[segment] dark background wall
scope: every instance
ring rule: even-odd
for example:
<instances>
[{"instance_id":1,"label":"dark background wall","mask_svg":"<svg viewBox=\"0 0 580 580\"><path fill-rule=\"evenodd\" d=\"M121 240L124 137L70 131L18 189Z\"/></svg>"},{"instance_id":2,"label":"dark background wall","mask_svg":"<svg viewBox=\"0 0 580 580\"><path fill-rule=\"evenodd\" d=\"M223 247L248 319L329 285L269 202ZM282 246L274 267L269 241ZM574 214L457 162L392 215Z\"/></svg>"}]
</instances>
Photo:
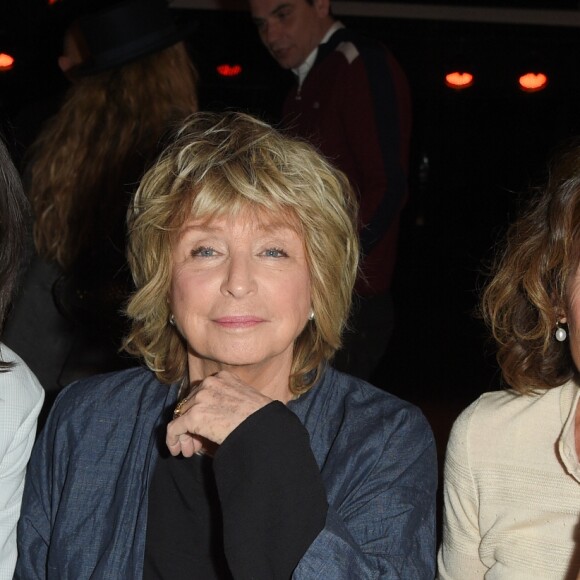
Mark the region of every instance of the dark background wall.
<instances>
[{"instance_id":1,"label":"dark background wall","mask_svg":"<svg viewBox=\"0 0 580 580\"><path fill-rule=\"evenodd\" d=\"M414 98L414 131L412 149L411 196L403 216L399 257L394 289L397 317L391 346L376 377L376 384L419 404L431 419L442 446L449 426L458 411L484 391L501 386L491 347L486 341L486 332L474 313L486 263L490 260L496 241L527 197L530 185L540 182L553 151L580 133L580 30L571 26L552 26L399 18L382 18L347 15L341 18L348 24L383 40L391 48L408 74ZM213 109L233 108L247 110L276 123L281 99L293 76L279 69L261 46L247 12L241 11L182 9L175 12L180 20L194 20L197 24L189 40L192 54L201 75L200 94L202 107ZM43 1L15 1L0 25L0 50L12 50L18 59L14 70L0 74L0 121L17 159L44 117L55 108L66 83L56 66L63 10L49 13ZM541 64L550 75L550 84L543 93L523 94L516 86L517 72L532 59ZM477 74L473 88L457 94L444 86L443 77L447 64L462 58ZM554 1L498 2L477 2L481 5L576 10L577 2ZM241 76L227 79L218 76L214 67L223 63L243 65Z\"/></svg>"},{"instance_id":2,"label":"dark background wall","mask_svg":"<svg viewBox=\"0 0 580 580\"><path fill-rule=\"evenodd\" d=\"M445 405L453 413L486 390L500 387L492 347L486 343L486 331L473 314L486 265L493 255L493 246L529 193L529 186L543 180L547 161L556 149L579 133L580 113L580 86L577 73L580 57L580 34L576 28L355 17L342 17L347 24L384 40L404 66L413 89L414 121L410 201L404 212L395 289L397 325L393 341L375 382L424 406ZM260 45L246 13L205 13L201 17L195 47L203 81L201 93L208 108L241 107L275 120L279 104L292 75L279 70ZM549 86L543 93L525 94L517 88L518 71L531 60L540 63L551 77ZM447 65L458 58L464 59L477 74L473 88L459 93L449 90L442 81ZM241 63L244 71L240 78L220 80L214 70L216 62Z\"/></svg>"}]
</instances>

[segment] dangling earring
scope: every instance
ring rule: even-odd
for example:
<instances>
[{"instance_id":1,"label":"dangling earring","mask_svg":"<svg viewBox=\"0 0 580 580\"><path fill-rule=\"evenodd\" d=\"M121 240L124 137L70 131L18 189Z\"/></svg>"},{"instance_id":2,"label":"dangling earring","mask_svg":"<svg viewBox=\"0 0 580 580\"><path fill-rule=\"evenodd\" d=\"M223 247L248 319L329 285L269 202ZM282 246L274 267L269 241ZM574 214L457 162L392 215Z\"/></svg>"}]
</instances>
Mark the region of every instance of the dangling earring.
<instances>
[{"instance_id":1,"label":"dangling earring","mask_svg":"<svg viewBox=\"0 0 580 580\"><path fill-rule=\"evenodd\" d=\"M172 313L169 317L169 321L170 325L175 326L175 318L173 314Z\"/></svg>"},{"instance_id":2,"label":"dangling earring","mask_svg":"<svg viewBox=\"0 0 580 580\"><path fill-rule=\"evenodd\" d=\"M560 322L557 322L557 327L555 333L555 337L558 342L563 342L565 341L567 337L567 333L565 329L565 328L562 327Z\"/></svg>"},{"instance_id":3,"label":"dangling earring","mask_svg":"<svg viewBox=\"0 0 580 580\"><path fill-rule=\"evenodd\" d=\"M312 310L311 309L308 319L311 321L313 321L315 317L314 311Z\"/></svg>"}]
</instances>

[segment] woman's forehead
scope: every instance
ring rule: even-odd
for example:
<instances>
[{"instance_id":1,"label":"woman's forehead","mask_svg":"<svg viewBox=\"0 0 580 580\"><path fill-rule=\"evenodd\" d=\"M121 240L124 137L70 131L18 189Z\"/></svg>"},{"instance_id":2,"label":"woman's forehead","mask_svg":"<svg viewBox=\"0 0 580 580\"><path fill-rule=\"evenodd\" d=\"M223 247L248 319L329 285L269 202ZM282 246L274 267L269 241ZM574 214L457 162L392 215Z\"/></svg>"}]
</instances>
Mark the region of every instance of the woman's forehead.
<instances>
[{"instance_id":1,"label":"woman's forehead","mask_svg":"<svg viewBox=\"0 0 580 580\"><path fill-rule=\"evenodd\" d=\"M181 231L195 227L211 228L211 227L226 223L242 223L248 227L253 229L266 230L289 229L293 230L302 237L302 228L299 220L295 212L288 208L281 208L276 210L248 205L234 208L225 208L203 215L192 213L185 221L181 228Z\"/></svg>"}]
</instances>

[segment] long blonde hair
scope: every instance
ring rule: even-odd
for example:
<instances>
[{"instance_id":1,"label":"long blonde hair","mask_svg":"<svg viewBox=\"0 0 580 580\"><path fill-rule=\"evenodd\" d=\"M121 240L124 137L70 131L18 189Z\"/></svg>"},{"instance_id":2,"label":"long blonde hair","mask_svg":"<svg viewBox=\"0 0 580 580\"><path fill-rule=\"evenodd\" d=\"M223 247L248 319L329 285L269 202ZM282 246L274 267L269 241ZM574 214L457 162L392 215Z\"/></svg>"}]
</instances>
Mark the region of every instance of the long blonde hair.
<instances>
[{"instance_id":1,"label":"long blonde hair","mask_svg":"<svg viewBox=\"0 0 580 580\"><path fill-rule=\"evenodd\" d=\"M31 149L25 175L25 182L35 217L34 238L37 250L43 257L54 260L66 270L96 238L107 236L107 228L123 219L131 193L142 174L158 152L160 138L171 123L177 122L197 110L196 84L197 74L182 42L119 68L91 76L81 77L71 87L60 110L47 124Z\"/></svg>"}]
</instances>

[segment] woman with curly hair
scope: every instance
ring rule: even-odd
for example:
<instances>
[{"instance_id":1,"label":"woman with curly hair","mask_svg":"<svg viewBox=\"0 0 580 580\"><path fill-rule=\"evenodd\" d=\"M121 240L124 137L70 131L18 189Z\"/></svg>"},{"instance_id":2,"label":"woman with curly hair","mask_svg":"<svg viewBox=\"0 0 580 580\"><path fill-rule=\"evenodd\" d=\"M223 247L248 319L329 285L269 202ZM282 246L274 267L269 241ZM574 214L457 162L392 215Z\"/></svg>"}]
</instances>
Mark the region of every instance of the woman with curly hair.
<instances>
[{"instance_id":1,"label":"woman with curly hair","mask_svg":"<svg viewBox=\"0 0 580 580\"><path fill-rule=\"evenodd\" d=\"M134 358L118 355L127 324L121 312L133 287L125 257L126 235L125 217L130 198L139 180L161 149L160 141L173 125L197 110L196 73L182 39L186 31L175 24L164 0L128 0L82 16L69 27L65 39L66 54L58 62L73 82L58 113L49 120L27 154L25 182L34 213L34 242L37 256L33 261L18 302L7 328L7 339L31 366L47 390L56 391L78 377L114 370L135 364Z\"/></svg>"},{"instance_id":2,"label":"woman with curly hair","mask_svg":"<svg viewBox=\"0 0 580 580\"><path fill-rule=\"evenodd\" d=\"M580 366L580 146L575 146L563 154L552 166L547 183L528 209L509 229L504 252L498 259L494 275L483 293L482 312L498 346L497 357L508 389L483 395L460 415L453 428L448 445L445 470L443 542L439 554L439 574L441 579L505 578L511 580L539 578L565 580L576 579L580 571L580 542L578 534L580 519L580 392L578 378Z\"/></svg>"}]
</instances>

